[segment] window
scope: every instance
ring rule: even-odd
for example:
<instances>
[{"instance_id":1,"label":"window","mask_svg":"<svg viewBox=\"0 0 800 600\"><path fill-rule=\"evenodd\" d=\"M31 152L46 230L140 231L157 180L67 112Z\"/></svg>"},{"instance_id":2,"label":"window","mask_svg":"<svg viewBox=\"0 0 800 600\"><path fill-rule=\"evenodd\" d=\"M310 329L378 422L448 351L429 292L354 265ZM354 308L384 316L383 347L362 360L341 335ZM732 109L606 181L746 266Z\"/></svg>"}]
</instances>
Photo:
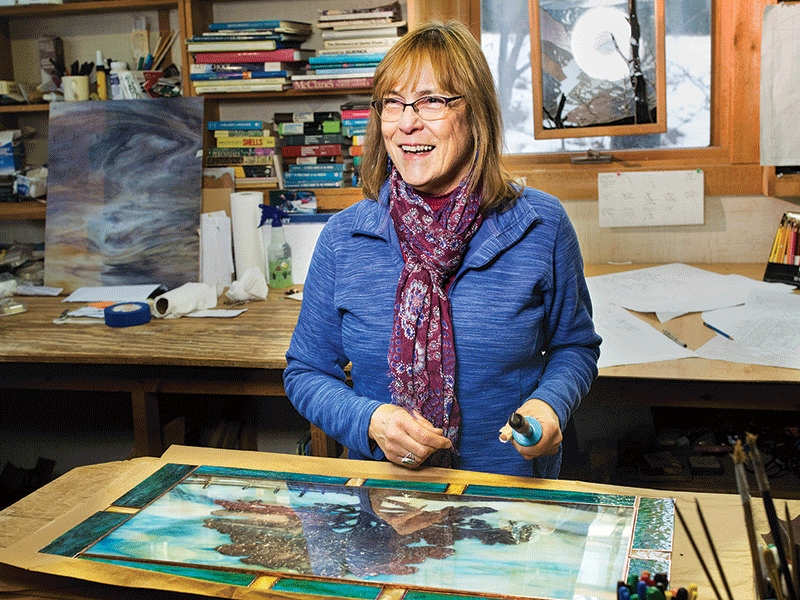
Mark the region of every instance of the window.
<instances>
[{"instance_id":1,"label":"window","mask_svg":"<svg viewBox=\"0 0 800 600\"><path fill-rule=\"evenodd\" d=\"M527 0L483 0L481 4L481 45L492 69L503 109L506 149L511 154L554 152L585 152L589 149L607 151L636 148L685 148L706 147L710 145L711 69L711 35L710 0L667 1L665 9L665 35L667 66L667 133L661 134L636 135L536 140L533 135L533 99ZM540 1L540 9L549 10L548 2Z\"/></svg>"},{"instance_id":2,"label":"window","mask_svg":"<svg viewBox=\"0 0 800 600\"><path fill-rule=\"evenodd\" d=\"M598 141L593 138L574 139L563 143L578 144L605 143L605 151L615 155L612 164L573 164L570 159L593 147L532 149L532 126L523 125L525 111L531 112L529 49L525 47L529 24L527 0L408 0L411 24L434 18L439 19L457 18L470 25L477 38L483 29L496 38L483 41L484 47L494 44L497 50L485 51L500 58L497 31L504 31L509 37L503 60L514 65L514 69L497 75L499 92L504 99L506 126L520 131L507 139L506 166L532 185L564 199L597 199L597 172L613 170L655 170L699 168L705 173L705 195L761 195L764 173L759 163L759 91L761 22L764 5L772 0L710 0L710 5L688 0L684 7L679 0L668 0L666 16L667 34L675 37L675 43L667 49L667 59L678 50L689 50L679 36L701 37L702 28L710 29L707 47L692 51L703 54L703 62L709 61L708 82L684 80L685 90L693 87L691 105L696 114L671 116L670 107L675 101L668 96L668 132L647 147L638 147L624 139ZM491 6L495 2L495 14L503 14L505 25L491 21L488 15L483 19L481 13ZM673 22L678 9L684 16L677 25ZM667 86L677 77L668 71Z\"/></svg>"}]
</instances>

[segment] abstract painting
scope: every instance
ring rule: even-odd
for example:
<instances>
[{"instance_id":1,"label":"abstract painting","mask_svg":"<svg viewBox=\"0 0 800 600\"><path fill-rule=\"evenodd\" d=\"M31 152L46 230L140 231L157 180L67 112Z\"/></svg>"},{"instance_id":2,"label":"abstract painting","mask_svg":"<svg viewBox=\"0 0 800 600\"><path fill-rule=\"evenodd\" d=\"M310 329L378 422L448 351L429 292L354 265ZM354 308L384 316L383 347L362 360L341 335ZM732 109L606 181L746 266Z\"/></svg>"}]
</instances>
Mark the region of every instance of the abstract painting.
<instances>
[{"instance_id":1,"label":"abstract painting","mask_svg":"<svg viewBox=\"0 0 800 600\"><path fill-rule=\"evenodd\" d=\"M203 98L165 98L161 99L71 102L53 103L50 108L47 206L45 230L45 284L70 292L79 287L159 283L172 288L198 279L199 249L198 235L202 198Z\"/></svg>"},{"instance_id":2,"label":"abstract painting","mask_svg":"<svg viewBox=\"0 0 800 600\"><path fill-rule=\"evenodd\" d=\"M389 590L402 590L406 600L459 599L470 597L560 599L592 598L614 600L616 583L632 571L670 572L674 500L551 489L470 484L455 492L447 483L344 477L229 467L166 463L119 498L37 549L39 556L64 557L80 563L131 568L170 577L179 576L230 587L231 596L253 589L375 600ZM130 581L145 581L140 574Z\"/></svg>"}]
</instances>

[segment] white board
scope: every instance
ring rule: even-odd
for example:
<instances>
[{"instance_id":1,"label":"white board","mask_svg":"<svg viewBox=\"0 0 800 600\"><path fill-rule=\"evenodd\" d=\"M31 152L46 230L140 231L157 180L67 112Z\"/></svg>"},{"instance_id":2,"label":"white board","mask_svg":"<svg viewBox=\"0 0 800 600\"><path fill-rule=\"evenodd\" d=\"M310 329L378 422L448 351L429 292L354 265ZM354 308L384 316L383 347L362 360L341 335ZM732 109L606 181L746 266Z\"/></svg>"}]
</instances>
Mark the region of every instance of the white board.
<instances>
[{"instance_id":1,"label":"white board","mask_svg":"<svg viewBox=\"0 0 800 600\"><path fill-rule=\"evenodd\" d=\"M613 227L695 225L704 224L704 180L702 171L698 169L676 171L612 172L598 174L599 227Z\"/></svg>"}]
</instances>

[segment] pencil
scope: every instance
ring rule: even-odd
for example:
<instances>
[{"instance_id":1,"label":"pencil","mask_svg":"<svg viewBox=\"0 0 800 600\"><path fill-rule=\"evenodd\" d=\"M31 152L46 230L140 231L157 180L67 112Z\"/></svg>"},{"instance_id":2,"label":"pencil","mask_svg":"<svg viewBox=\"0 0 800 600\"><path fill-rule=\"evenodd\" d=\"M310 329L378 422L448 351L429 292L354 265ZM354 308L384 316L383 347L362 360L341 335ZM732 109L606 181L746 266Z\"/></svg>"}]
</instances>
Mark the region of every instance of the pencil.
<instances>
[{"instance_id":1,"label":"pencil","mask_svg":"<svg viewBox=\"0 0 800 600\"><path fill-rule=\"evenodd\" d=\"M704 517L698 500L695 498L696 507L701 524L705 534L715 562L721 577L723 585L730 600L734 600L721 563L712 538Z\"/></svg>"},{"instance_id":2,"label":"pencil","mask_svg":"<svg viewBox=\"0 0 800 600\"><path fill-rule=\"evenodd\" d=\"M733 456L737 488L741 496L746 528L756 582L758 597L762 600L767 599L766 576L762 569L762 564L757 543L752 509L750 491L744 466L746 457L741 440L737 440Z\"/></svg>"},{"instance_id":3,"label":"pencil","mask_svg":"<svg viewBox=\"0 0 800 600\"><path fill-rule=\"evenodd\" d=\"M797 600L797 595L792 584L788 568L788 562L781 529L777 516L763 462L756 446L757 435L746 433L747 441L750 451L750 457L756 475L756 479L763 501L774 544L778 554L778 573L783 576L787 585L790 600Z\"/></svg>"},{"instance_id":4,"label":"pencil","mask_svg":"<svg viewBox=\"0 0 800 600\"><path fill-rule=\"evenodd\" d=\"M721 600L719 591L697 546L689 529L678 507L677 503L675 503L674 507L683 528L686 533L691 545L712 588L718 600Z\"/></svg>"}]
</instances>

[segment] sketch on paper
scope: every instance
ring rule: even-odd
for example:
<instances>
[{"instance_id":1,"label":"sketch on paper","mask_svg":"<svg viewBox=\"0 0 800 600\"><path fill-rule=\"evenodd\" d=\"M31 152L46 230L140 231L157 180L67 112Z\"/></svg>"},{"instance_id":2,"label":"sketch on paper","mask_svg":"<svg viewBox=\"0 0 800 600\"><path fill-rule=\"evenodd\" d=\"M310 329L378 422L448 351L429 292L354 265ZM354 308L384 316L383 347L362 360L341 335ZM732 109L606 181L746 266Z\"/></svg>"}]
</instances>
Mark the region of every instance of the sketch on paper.
<instances>
[{"instance_id":1,"label":"sketch on paper","mask_svg":"<svg viewBox=\"0 0 800 600\"><path fill-rule=\"evenodd\" d=\"M199 249L198 234L202 197L203 98L166 98L160 99L53 103L50 110L49 131L48 193L45 232L45 283L70 292L81 286L94 286L160 283L172 288L198 279Z\"/></svg>"},{"instance_id":2,"label":"sketch on paper","mask_svg":"<svg viewBox=\"0 0 800 600\"><path fill-rule=\"evenodd\" d=\"M169 464L116 502L127 509L102 511L49 544L41 552L249 586L260 577L273 576L272 590L307 591L309 585L326 585L324 595L376 599L385 585L423 592L466 593L494 597L573 599L581 596L612 600L616 597L615 584L630 570L669 571L673 520L673 500L518 488L468 486L463 495L391 486L379 481L355 486L317 476Z\"/></svg>"}]
</instances>

